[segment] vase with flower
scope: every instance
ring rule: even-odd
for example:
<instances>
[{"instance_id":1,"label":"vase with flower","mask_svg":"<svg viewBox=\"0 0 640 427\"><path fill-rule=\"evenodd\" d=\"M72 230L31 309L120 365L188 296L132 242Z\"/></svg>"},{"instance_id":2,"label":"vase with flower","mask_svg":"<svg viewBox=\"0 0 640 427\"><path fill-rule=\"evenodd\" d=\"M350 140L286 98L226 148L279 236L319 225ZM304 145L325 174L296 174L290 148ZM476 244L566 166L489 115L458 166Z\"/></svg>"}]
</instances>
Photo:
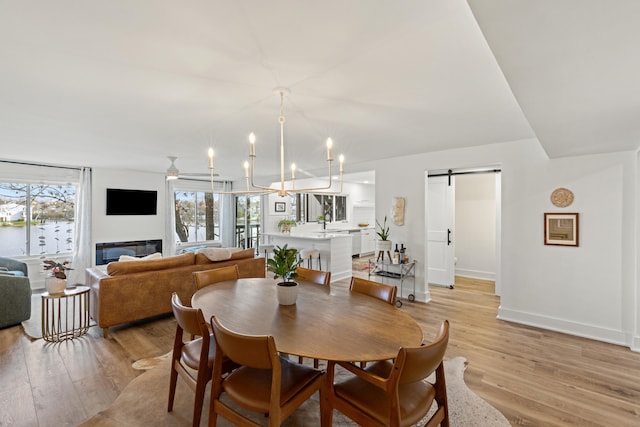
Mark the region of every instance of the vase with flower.
<instances>
[{"instance_id":1,"label":"vase with flower","mask_svg":"<svg viewBox=\"0 0 640 427\"><path fill-rule=\"evenodd\" d=\"M69 266L70 261L63 261L63 262L51 260L45 260L43 263L43 268L48 274L45 280L45 287L47 292L54 294L63 293L67 285L67 280L66 271L74 269Z\"/></svg>"}]
</instances>

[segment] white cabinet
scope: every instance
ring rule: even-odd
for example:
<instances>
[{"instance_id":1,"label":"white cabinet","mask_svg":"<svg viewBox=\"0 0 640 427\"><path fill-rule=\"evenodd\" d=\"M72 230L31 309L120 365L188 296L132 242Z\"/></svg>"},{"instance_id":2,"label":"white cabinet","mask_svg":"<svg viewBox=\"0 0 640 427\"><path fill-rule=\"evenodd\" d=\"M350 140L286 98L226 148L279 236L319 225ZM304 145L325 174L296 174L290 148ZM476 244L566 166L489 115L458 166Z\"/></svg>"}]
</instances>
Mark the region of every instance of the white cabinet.
<instances>
[{"instance_id":1,"label":"white cabinet","mask_svg":"<svg viewBox=\"0 0 640 427\"><path fill-rule=\"evenodd\" d=\"M360 231L353 230L348 233L352 235L352 256L359 256L361 252L361 231Z\"/></svg>"},{"instance_id":2,"label":"white cabinet","mask_svg":"<svg viewBox=\"0 0 640 427\"><path fill-rule=\"evenodd\" d=\"M364 229L360 231L360 255L372 254L375 250L375 245L376 235L374 229Z\"/></svg>"}]
</instances>

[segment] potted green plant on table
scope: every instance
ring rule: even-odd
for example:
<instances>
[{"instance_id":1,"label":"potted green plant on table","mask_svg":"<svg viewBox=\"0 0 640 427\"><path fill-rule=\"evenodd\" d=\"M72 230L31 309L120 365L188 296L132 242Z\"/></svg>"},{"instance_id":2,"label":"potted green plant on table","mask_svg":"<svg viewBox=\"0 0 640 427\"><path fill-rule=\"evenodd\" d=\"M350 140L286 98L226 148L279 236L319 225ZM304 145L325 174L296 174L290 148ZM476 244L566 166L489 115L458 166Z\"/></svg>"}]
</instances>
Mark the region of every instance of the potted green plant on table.
<instances>
[{"instance_id":1,"label":"potted green plant on table","mask_svg":"<svg viewBox=\"0 0 640 427\"><path fill-rule=\"evenodd\" d=\"M278 229L283 233L289 233L291 232L291 228L296 226L296 221L292 219L281 219L278 223Z\"/></svg>"},{"instance_id":2,"label":"potted green plant on table","mask_svg":"<svg viewBox=\"0 0 640 427\"><path fill-rule=\"evenodd\" d=\"M66 271L74 269L69 266L70 261L59 262L61 261L47 260L43 260L43 269L49 274L45 279L45 289L51 294L63 293L66 288L67 282Z\"/></svg>"},{"instance_id":3,"label":"potted green plant on table","mask_svg":"<svg viewBox=\"0 0 640 427\"><path fill-rule=\"evenodd\" d=\"M273 256L267 260L267 271L274 273L274 279L282 278L282 281L276 284L279 304L284 305L292 305L296 302L298 290L298 283L294 281L297 276L296 269L302 261L299 259L298 250L294 248L289 248L286 243L283 247L276 246L273 251Z\"/></svg>"},{"instance_id":4,"label":"potted green plant on table","mask_svg":"<svg viewBox=\"0 0 640 427\"><path fill-rule=\"evenodd\" d=\"M378 229L376 232L379 238L376 242L376 251L378 261L381 256L384 262L384 253L386 252L389 258L389 262L391 262L391 254L392 242L388 239L390 230L387 224L387 216L385 215L382 225L377 219L376 222Z\"/></svg>"}]
</instances>

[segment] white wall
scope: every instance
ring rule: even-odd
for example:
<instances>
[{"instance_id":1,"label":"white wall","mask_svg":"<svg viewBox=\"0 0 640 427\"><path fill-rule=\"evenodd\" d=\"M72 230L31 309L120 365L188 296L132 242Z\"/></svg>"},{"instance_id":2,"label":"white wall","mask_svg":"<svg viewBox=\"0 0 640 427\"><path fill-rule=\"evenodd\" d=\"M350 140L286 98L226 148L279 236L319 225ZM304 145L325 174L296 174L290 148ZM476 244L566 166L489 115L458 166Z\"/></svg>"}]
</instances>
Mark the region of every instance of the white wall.
<instances>
[{"instance_id":1,"label":"white wall","mask_svg":"<svg viewBox=\"0 0 640 427\"><path fill-rule=\"evenodd\" d=\"M95 243L157 239L163 239L163 253L166 246L165 235L166 201L166 183L164 175L140 172L105 169L92 169L92 240L91 244L92 250L92 265L95 265ZM158 204L157 215L131 216L106 216L106 188L114 188L144 190L154 190L158 192Z\"/></svg>"},{"instance_id":2,"label":"white wall","mask_svg":"<svg viewBox=\"0 0 640 427\"><path fill-rule=\"evenodd\" d=\"M456 263L455 274L461 276L495 281L496 262L496 173L479 174L459 175L455 176L455 217L454 238Z\"/></svg>"},{"instance_id":3,"label":"white wall","mask_svg":"<svg viewBox=\"0 0 640 427\"><path fill-rule=\"evenodd\" d=\"M638 302L636 239L636 152L626 152L549 160L535 139L463 149L445 151L385 160L375 164L363 164L358 166L376 171L376 216L380 219L389 212L393 195L406 197L406 226L400 227L391 224L391 241L406 243L413 258L419 261L416 280L418 300L430 300L430 294L426 287L425 202L424 171L491 166L502 168L501 216L502 231L498 249L502 255L496 279L501 287L499 318L630 346L634 338L638 343ZM543 213L559 211L580 212L580 247L555 247L543 245ZM575 193L575 201L569 208L562 210L552 205L549 196L557 187L567 187ZM409 182L413 185L397 185Z\"/></svg>"},{"instance_id":4,"label":"white wall","mask_svg":"<svg viewBox=\"0 0 640 427\"><path fill-rule=\"evenodd\" d=\"M416 300L430 301L426 278L425 191L425 171L492 166L501 168L501 234L497 247L502 256L497 261L496 280L502 291L498 318L625 345L640 350L640 291L637 281L638 270L637 249L640 239L636 225L640 220L640 214L636 209L638 185L637 168L638 157L635 151L549 160L535 139L463 149L437 152L352 165L353 170L376 170L376 219L390 214L392 196L406 197L405 225L401 227L391 224L391 241L405 243L412 259L418 260L416 279ZM112 241L163 238L165 210L159 208L158 217L118 218L104 215L104 192L107 187L115 187L158 190L159 207L164 205L164 177L160 175L94 169L92 247L98 241ZM543 243L543 213L561 211L580 213L580 247L546 247ZM551 204L549 195L557 187L567 187L575 193L575 201L569 208L559 209Z\"/></svg>"}]
</instances>

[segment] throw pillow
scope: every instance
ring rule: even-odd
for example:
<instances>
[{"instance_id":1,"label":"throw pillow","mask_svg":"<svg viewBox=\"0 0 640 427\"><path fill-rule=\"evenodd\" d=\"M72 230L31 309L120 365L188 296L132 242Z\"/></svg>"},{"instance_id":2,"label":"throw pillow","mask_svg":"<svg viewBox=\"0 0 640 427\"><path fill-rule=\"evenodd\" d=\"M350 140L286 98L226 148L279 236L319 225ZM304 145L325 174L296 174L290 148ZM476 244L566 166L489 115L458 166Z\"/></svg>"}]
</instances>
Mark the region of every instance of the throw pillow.
<instances>
[{"instance_id":1,"label":"throw pillow","mask_svg":"<svg viewBox=\"0 0 640 427\"><path fill-rule=\"evenodd\" d=\"M227 248L204 248L197 251L203 254L211 261L220 261L229 259L231 256L231 251Z\"/></svg>"},{"instance_id":2,"label":"throw pillow","mask_svg":"<svg viewBox=\"0 0 640 427\"><path fill-rule=\"evenodd\" d=\"M125 255L121 255L119 258L119 262L125 262L136 261L147 260L160 259L162 258L162 254L158 252L151 254L140 258L132 256Z\"/></svg>"}]
</instances>

